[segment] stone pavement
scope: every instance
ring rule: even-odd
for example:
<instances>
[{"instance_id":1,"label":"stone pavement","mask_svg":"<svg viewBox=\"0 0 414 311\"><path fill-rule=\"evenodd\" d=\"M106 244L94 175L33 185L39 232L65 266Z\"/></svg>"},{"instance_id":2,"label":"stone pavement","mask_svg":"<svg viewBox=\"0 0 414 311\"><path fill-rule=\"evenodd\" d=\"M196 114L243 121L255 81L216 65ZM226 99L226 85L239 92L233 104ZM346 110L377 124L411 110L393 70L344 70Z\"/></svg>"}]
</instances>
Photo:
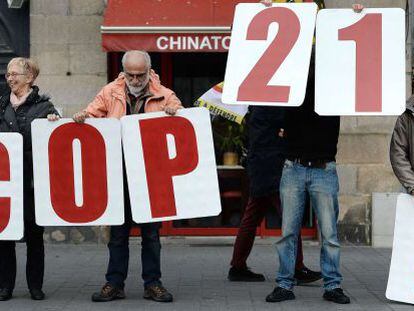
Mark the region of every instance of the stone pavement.
<instances>
[{"instance_id":1,"label":"stone pavement","mask_svg":"<svg viewBox=\"0 0 414 311\"><path fill-rule=\"evenodd\" d=\"M342 254L342 272L344 276L343 288L351 298L351 305L339 305L321 300L322 290L319 283L308 286L296 287L295 292L297 298L293 301L271 304L264 301L266 295L273 290L277 259L275 249L269 240L259 243L254 247L249 264L256 271L265 273L267 281L260 283L232 283L226 280L232 248L231 240L220 244L209 242L198 243L165 241L163 248L163 283L174 294L175 302L171 304L162 304L144 300L142 296L142 284L140 278L139 241L135 239L131 243L130 273L126 286L127 299L106 303L92 303L89 297L103 285L107 261L107 250L105 246L92 244L74 245L63 244L46 246L46 273L44 289L49 299L39 302L30 300L26 287L24 275L24 262L25 248L23 244L17 245L18 259L18 277L13 299L7 302L0 302L0 311L25 310L52 311L74 310L78 311L97 310L178 310L182 311L189 310L310 310L412 310L414 306L388 301L384 295L386 286L391 250L366 247L343 246ZM315 242L306 242L304 248L306 265L317 270L319 258L319 248Z\"/></svg>"}]
</instances>

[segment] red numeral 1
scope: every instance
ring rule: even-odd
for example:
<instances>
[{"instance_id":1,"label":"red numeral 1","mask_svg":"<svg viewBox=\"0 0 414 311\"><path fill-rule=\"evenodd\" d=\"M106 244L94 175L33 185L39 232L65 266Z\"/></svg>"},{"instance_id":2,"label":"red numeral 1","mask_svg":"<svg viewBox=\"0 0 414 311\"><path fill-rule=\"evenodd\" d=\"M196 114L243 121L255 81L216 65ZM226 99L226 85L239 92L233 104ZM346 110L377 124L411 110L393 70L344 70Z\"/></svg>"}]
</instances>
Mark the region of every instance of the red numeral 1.
<instances>
[{"instance_id":1,"label":"red numeral 1","mask_svg":"<svg viewBox=\"0 0 414 311\"><path fill-rule=\"evenodd\" d=\"M356 112L382 112L382 15L378 13L366 15L356 23L348 27L339 30L338 40L350 40L355 41L356 45L356 95L355 93Z\"/></svg>"}]
</instances>

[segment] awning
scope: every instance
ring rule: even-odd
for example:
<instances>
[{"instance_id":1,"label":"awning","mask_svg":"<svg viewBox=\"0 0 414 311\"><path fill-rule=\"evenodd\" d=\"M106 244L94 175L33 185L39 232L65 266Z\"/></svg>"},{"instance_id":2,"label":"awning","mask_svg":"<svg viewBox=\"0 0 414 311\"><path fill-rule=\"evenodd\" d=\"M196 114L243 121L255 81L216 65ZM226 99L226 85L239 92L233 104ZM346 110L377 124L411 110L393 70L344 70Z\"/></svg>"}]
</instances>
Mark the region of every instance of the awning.
<instances>
[{"instance_id":1,"label":"awning","mask_svg":"<svg viewBox=\"0 0 414 311\"><path fill-rule=\"evenodd\" d=\"M101 27L103 50L108 51L123 51L135 49L166 52L178 51L185 52L223 52L228 50L230 39L230 34L235 5L240 2L250 2L257 3L258 0L155 0L109 0L104 16L104 22Z\"/></svg>"}]
</instances>

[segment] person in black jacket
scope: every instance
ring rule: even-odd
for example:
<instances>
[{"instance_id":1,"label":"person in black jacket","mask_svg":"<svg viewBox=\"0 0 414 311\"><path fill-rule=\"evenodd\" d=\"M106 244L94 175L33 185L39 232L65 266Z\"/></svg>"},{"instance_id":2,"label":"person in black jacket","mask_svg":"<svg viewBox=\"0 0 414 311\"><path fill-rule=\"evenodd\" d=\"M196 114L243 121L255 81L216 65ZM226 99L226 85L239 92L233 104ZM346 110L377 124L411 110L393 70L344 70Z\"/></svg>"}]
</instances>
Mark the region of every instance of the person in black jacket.
<instances>
[{"instance_id":1,"label":"person in black jacket","mask_svg":"<svg viewBox=\"0 0 414 311\"><path fill-rule=\"evenodd\" d=\"M324 291L323 298L336 303L345 304L350 303L350 299L341 289L342 276L340 272L340 245L338 240L337 223L339 210L338 197L339 185L336 167L337 146L340 127L340 116L319 116L314 110L314 65L311 63L305 99L302 106L287 109L284 135L286 140L285 160L280 185L280 193L283 213L282 222L282 239L276 243L279 256L279 269L276 280L278 284L266 298L266 302L277 302L296 299L293 290L294 285L295 263L297 244L304 211L306 196L310 197L312 207L315 212L322 241L320 263L324 284Z\"/></svg>"},{"instance_id":2,"label":"person in black jacket","mask_svg":"<svg viewBox=\"0 0 414 311\"><path fill-rule=\"evenodd\" d=\"M32 152L31 127L31 122L38 118L58 119L59 115L47 96L40 96L38 87L33 84L39 73L39 68L33 60L19 57L11 60L7 67L6 79L10 90L0 98L0 132L17 132L23 136L23 141L24 211L24 225L25 239L27 246L27 253L26 276L31 298L35 300L43 300L45 296L42 290L44 271L44 248L43 235L44 229L35 223ZM11 300L16 278L16 262L15 241L0 241L0 301Z\"/></svg>"}]
</instances>

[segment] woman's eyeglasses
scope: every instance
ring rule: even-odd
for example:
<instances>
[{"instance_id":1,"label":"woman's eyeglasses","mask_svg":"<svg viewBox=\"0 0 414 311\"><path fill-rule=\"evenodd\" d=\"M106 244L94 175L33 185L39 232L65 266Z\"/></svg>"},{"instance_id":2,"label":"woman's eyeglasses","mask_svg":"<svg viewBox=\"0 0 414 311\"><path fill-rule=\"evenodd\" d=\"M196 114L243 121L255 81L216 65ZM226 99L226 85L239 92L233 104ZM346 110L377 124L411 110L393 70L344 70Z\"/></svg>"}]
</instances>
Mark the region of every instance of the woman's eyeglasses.
<instances>
[{"instance_id":1,"label":"woman's eyeglasses","mask_svg":"<svg viewBox=\"0 0 414 311\"><path fill-rule=\"evenodd\" d=\"M6 73L5 76L6 79L11 78L9 77L16 78L18 76L23 75L27 75L23 73L17 73L13 72L11 73Z\"/></svg>"}]
</instances>

